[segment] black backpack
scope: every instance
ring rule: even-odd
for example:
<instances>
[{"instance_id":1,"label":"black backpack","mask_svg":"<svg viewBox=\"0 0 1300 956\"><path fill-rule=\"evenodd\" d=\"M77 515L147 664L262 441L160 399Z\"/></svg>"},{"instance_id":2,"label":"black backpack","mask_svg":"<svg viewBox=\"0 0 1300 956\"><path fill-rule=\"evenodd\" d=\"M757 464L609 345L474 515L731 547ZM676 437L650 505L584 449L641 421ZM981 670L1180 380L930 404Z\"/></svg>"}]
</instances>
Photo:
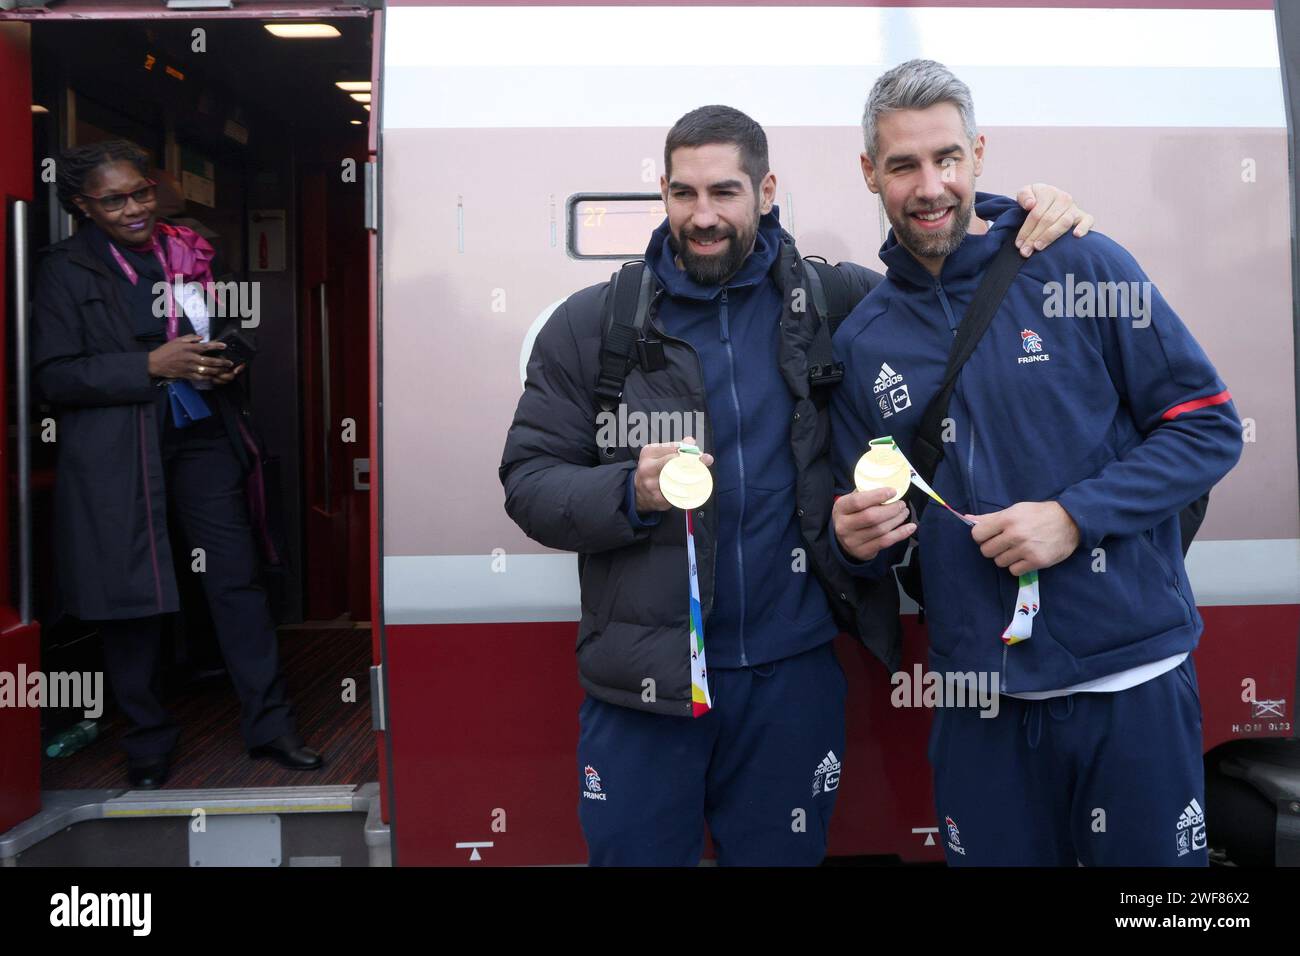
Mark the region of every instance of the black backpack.
<instances>
[{"instance_id":1,"label":"black backpack","mask_svg":"<svg viewBox=\"0 0 1300 956\"><path fill-rule=\"evenodd\" d=\"M595 391L597 403L603 411L612 411L621 399L624 383L632 367L639 364L645 372L665 368L662 343L645 339L643 329L657 290L656 278L643 260L632 260L612 275L606 301L599 373ZM800 288L818 316L817 332L808 349L809 378L811 387L823 395L843 378L843 365L834 361L830 337L865 294L859 296L836 267L819 258L803 258L802 281L798 283L783 281L783 277L794 272L797 258L793 244L787 240L771 270L787 302Z\"/></svg>"}]
</instances>

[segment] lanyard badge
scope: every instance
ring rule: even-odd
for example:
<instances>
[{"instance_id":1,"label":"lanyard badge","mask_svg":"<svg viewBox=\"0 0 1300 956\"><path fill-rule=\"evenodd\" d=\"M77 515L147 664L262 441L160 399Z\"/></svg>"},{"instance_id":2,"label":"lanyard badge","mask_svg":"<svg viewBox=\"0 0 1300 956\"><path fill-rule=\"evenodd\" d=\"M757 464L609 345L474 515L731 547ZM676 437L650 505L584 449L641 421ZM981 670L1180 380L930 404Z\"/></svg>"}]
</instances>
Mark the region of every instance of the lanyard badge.
<instances>
[{"instance_id":1,"label":"lanyard badge","mask_svg":"<svg viewBox=\"0 0 1300 956\"><path fill-rule=\"evenodd\" d=\"M197 421L210 416L211 412L194 385L184 380L169 381L166 386L174 425L178 428L187 427ZM175 339L179 332L179 320L175 301L170 284L164 282L164 294L167 307L166 336L167 342ZM139 276L117 247L110 241L109 246L112 256L132 286L138 284ZM164 277L168 277L168 268L155 234L153 239L152 250L162 269ZM207 340L206 327L201 334Z\"/></svg>"}]
</instances>

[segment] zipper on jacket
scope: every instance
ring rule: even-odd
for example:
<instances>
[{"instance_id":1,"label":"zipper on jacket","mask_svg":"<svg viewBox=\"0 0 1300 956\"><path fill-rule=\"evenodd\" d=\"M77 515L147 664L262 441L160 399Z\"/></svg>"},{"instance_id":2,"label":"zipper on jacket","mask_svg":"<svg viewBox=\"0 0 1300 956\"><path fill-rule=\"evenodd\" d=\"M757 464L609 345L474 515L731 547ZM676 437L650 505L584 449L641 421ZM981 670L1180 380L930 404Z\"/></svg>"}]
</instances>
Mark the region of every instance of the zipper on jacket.
<instances>
[{"instance_id":1,"label":"zipper on jacket","mask_svg":"<svg viewBox=\"0 0 1300 956\"><path fill-rule=\"evenodd\" d=\"M700 391L703 395L704 375L698 352L686 341L666 334L662 328L655 320L657 301L663 293L660 289L652 299L647 318L647 324L658 336L660 340L674 343L689 352L695 360ZM715 584L710 590L707 603L702 606L702 619L706 626L715 600L716 590L717 541L715 517L711 530L713 534L710 549L710 580ZM708 419L707 401L702 412L706 431L711 432L712 426ZM705 435L694 436L699 443L704 441ZM717 514L715 510L709 513L711 517Z\"/></svg>"},{"instance_id":2,"label":"zipper on jacket","mask_svg":"<svg viewBox=\"0 0 1300 956\"><path fill-rule=\"evenodd\" d=\"M1193 603L1189 602L1181 587L1178 576L1169 565L1160 551L1156 548L1149 529L1137 533L1136 536L1140 543L1144 546L1167 577L1172 583L1187 613L1187 621L1191 620Z\"/></svg>"},{"instance_id":3,"label":"zipper on jacket","mask_svg":"<svg viewBox=\"0 0 1300 956\"><path fill-rule=\"evenodd\" d=\"M977 508L974 479L974 454L976 438L972 414L963 394L962 401L967 409L967 414L971 418L970 429L970 442L968 453L966 476L966 488L968 496L968 507L973 511ZM957 334L959 325L940 279L936 278L934 282L934 291L945 313L953 336Z\"/></svg>"},{"instance_id":4,"label":"zipper on jacket","mask_svg":"<svg viewBox=\"0 0 1300 956\"><path fill-rule=\"evenodd\" d=\"M936 278L934 285L936 294L940 301L948 320L950 328L955 337L959 324L951 308L950 304L940 280Z\"/></svg>"},{"instance_id":5,"label":"zipper on jacket","mask_svg":"<svg viewBox=\"0 0 1300 956\"><path fill-rule=\"evenodd\" d=\"M968 449L966 467L965 482L968 499L967 505L972 514L977 512L979 508L974 477L975 473L974 463L977 438L970 404L962 393L961 398L970 420ZM957 335L959 325L941 282L936 278L934 286L936 294L946 314L953 337ZM1004 643L1002 658L1002 672L1004 685L1007 681L1008 647ZM957 385L954 389L954 394L961 390ZM1000 600L1001 589L998 585L997 592ZM1003 691L1009 690L1004 686Z\"/></svg>"},{"instance_id":6,"label":"zipper on jacket","mask_svg":"<svg viewBox=\"0 0 1300 956\"><path fill-rule=\"evenodd\" d=\"M739 622L740 660L741 666L748 666L744 638L746 611L746 588L743 555L743 528L746 501L745 490L746 481L743 448L742 419L736 379L734 354L730 335L728 309L728 290L724 287L721 292L720 321L722 340L726 348L729 366L730 387L733 409L736 416L737 444L737 456L739 475L739 514L736 532L736 548L739 576Z\"/></svg>"}]
</instances>

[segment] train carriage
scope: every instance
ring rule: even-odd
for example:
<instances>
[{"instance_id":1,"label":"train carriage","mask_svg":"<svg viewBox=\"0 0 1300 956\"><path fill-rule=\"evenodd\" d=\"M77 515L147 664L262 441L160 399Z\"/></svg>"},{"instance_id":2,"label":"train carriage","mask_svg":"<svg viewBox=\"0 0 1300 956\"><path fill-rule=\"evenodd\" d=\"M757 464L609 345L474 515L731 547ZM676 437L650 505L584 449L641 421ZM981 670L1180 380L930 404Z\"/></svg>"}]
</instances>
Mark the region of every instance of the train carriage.
<instances>
[{"instance_id":1,"label":"train carriage","mask_svg":"<svg viewBox=\"0 0 1300 956\"><path fill-rule=\"evenodd\" d=\"M75 859L78 828L127 826L126 816L174 827L197 808L284 819L283 836L267 857L426 865L581 864L574 767L579 691L573 653L579 606L576 557L534 544L505 515L497 467L534 337L560 301L641 253L664 208L657 195L665 130L701 103L728 103L754 116L768 131L781 220L805 253L882 269L877 253L888 222L859 173L862 104L875 76L917 55L947 62L971 85L988 144L981 190L1010 194L1033 180L1063 185L1136 257L1218 366L1246 427L1243 459L1216 489L1186 563L1206 630L1195 655L1203 707L1211 847L1232 862L1299 863L1296 702L1300 694L1300 477L1297 451L1295 89L1300 16L1267 2L931 3L752 5L235 3L215 6L74 2L0 10L5 100L0 185L9 202L2 269L8 288L9 419L18 437L4 453L13 482L0 511L13 562L0 577L0 672L79 661L94 632L50 619L47 490L53 451L41 439L44 410L26 399L26 306L36 248L68 234L41 169L58 148L114 135L147 140L183 189L184 215L213 227L236 280L261 283L266 316L251 394L280 460L291 560L275 584L289 684L307 695L342 759L323 784L214 767L147 795L112 783L110 739L56 763L40 755L61 721L28 708L0 708L0 862ZM831 856L942 860L925 753L931 711L891 705L890 674L858 643L841 635L836 648L849 681L848 742L830 845ZM265 37L265 23L334 25L337 47L284 52ZM906 605L904 671L925 663L925 626ZM315 107L345 81L369 81L368 102ZM136 99L114 109L79 56L114 72L113 89ZM184 865L214 851L191 838L164 861ZM208 53L185 49L195 29L207 30ZM146 56L184 76L159 77Z\"/></svg>"}]
</instances>

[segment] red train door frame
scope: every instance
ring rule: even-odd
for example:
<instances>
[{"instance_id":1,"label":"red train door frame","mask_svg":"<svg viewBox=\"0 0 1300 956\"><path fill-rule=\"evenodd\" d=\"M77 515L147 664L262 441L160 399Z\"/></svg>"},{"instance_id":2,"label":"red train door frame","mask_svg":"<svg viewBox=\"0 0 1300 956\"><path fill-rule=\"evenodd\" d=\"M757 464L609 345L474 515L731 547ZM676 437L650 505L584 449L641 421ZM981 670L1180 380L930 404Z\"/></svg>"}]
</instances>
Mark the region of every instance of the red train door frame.
<instances>
[{"instance_id":1,"label":"red train door frame","mask_svg":"<svg viewBox=\"0 0 1300 956\"><path fill-rule=\"evenodd\" d=\"M5 224L0 229L0 318L4 328L18 328L14 342L0 335L0 395L8 395L8 349L13 348L20 357L26 345L23 331L28 298L26 207L33 199L30 27L24 23L0 22L0 86L9 94L0 101L0 138L7 146L0 154L0 196L4 201ZM14 701L0 701L0 833L40 810L40 710L22 699L27 689L18 676L40 670L40 626L31 619L30 580L30 551L25 523L21 525L19 593L11 591L10 547L0 551L0 675L7 679L16 695ZM0 473L6 478L0 485L0 535L7 543L15 525L10 519L10 475L24 471L26 446L21 440L15 444L20 460L14 463L8 443L0 444ZM6 409L7 420L25 424L27 403L20 400L17 409ZM19 483L19 505L25 492L26 482ZM24 385L22 373L16 383L21 390Z\"/></svg>"},{"instance_id":2,"label":"red train door frame","mask_svg":"<svg viewBox=\"0 0 1300 956\"><path fill-rule=\"evenodd\" d=\"M372 107L368 131L367 170L369 394L370 514L368 573L372 627L372 689L379 726L376 731L383 820L389 822L390 758L385 730L388 719L382 664L383 651L379 556L378 281L378 210L379 88L383 13L364 2L331 4L307 0L249 0L230 10L168 10L155 4L68 0L57 7L0 11L0 85L9 95L0 100L0 138L7 146L0 154L0 196L5 202L6 223L0 231L0 282L7 294L0 301L0 319L7 319L12 259L12 206L15 199L30 202L34 175L32 163L30 22L74 19L179 20L243 19L310 20L367 17L372 21ZM40 811L40 711L33 708L0 707L0 833ZM29 673L39 668L39 624L24 622L9 586L8 549L0 549L0 673L16 674L21 664ZM0 532L7 542L10 530L7 482L0 484ZM6 394L6 349L9 345L0 339L0 395ZM29 296L25 277L18 277L20 300ZM0 444L0 462L10 469L8 448Z\"/></svg>"},{"instance_id":3,"label":"red train door frame","mask_svg":"<svg viewBox=\"0 0 1300 956\"><path fill-rule=\"evenodd\" d=\"M392 750L391 737L387 732L389 717L387 668L382 665L387 658L387 646L383 620L382 581L382 499L381 436L382 418L380 405L381 385L380 268L381 246L381 150L382 80L385 13L380 9L372 14L371 106L368 133L366 175L366 225L368 233L369 423L369 564L370 612L372 643L372 708L379 721L375 729L378 757L381 817L393 832L396 828L391 785ZM396 865L396 843L391 840L392 860Z\"/></svg>"}]
</instances>

